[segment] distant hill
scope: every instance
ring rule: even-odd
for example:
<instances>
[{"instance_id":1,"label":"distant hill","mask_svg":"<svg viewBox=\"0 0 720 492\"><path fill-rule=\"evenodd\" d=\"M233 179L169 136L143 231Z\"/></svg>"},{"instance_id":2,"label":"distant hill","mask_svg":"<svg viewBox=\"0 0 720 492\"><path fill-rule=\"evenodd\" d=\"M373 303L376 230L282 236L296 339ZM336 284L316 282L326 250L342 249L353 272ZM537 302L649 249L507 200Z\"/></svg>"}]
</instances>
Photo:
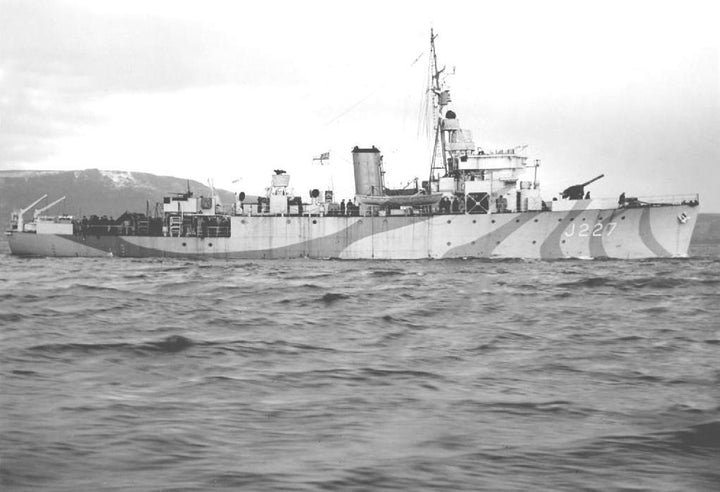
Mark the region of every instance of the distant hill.
<instances>
[{"instance_id":1,"label":"distant hill","mask_svg":"<svg viewBox=\"0 0 720 492\"><path fill-rule=\"evenodd\" d=\"M80 171L0 171L0 224L3 229L9 220L12 209L28 206L36 199L47 193L48 197L35 208L48 204L65 195L66 199L47 211L48 215L68 214L80 217L91 214L112 216L117 217L126 211L137 212L145 212L148 205L153 212L157 202L162 208L162 199L166 194L187 191L188 180L174 177L162 176L146 173L88 169ZM197 195L210 196L210 188L193 180L189 181L190 189ZM223 190L216 190L223 204L227 207L234 202L233 193ZM33 210L26 212L25 219L31 219Z\"/></svg>"}]
</instances>

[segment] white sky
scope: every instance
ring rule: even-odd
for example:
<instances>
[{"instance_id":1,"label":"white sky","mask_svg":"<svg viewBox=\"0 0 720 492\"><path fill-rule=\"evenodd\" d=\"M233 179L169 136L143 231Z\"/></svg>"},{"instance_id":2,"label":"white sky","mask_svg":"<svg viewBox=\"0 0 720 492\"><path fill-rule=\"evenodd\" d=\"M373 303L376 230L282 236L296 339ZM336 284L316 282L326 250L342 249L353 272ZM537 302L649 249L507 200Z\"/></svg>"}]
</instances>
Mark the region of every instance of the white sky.
<instances>
[{"instance_id":1,"label":"white sky","mask_svg":"<svg viewBox=\"0 0 720 492\"><path fill-rule=\"evenodd\" d=\"M351 147L376 145L385 155L386 182L393 186L427 176L430 158L424 136L419 134L418 117L424 89L430 27L436 29L439 61L457 72L448 79L455 109L464 127L473 131L476 144L492 150L529 144L528 156L542 160L539 176L546 199L566 187L604 173L607 177L589 187L594 196L700 193L703 212L720 212L720 46L717 2L573 2L569 1L363 2L270 1L256 2L183 1L0 1L0 169L117 169L187 177L228 189L255 194L267 187L273 168L287 169L297 193L332 183L343 198L353 194ZM332 164L321 169L311 158L329 150Z\"/></svg>"}]
</instances>

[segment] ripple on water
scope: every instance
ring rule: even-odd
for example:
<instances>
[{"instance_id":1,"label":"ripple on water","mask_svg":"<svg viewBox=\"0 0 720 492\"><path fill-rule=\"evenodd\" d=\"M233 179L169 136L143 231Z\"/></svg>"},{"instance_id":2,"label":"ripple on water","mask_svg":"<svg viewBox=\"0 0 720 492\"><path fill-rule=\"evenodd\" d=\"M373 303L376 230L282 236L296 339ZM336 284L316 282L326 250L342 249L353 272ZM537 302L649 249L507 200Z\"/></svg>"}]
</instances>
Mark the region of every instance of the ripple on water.
<instances>
[{"instance_id":1,"label":"ripple on water","mask_svg":"<svg viewBox=\"0 0 720 492\"><path fill-rule=\"evenodd\" d=\"M720 478L712 466L720 451L720 408L717 403L720 351L718 332L720 261L704 258L643 262L587 261L540 262L483 260L402 262L308 261L214 261L97 259L92 261L26 260L0 256L3 290L0 294L0 434L0 488L78 490L122 489L225 490L341 489L454 490L520 490L542 488L557 490L713 490Z\"/></svg>"}]
</instances>

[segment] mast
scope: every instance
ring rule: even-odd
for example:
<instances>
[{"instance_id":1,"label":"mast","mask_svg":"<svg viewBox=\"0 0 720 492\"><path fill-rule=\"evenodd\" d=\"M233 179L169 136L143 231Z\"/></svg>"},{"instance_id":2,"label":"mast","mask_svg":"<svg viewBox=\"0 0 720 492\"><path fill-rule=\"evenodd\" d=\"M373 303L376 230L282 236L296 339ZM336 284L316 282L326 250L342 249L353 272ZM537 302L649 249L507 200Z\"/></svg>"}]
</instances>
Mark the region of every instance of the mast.
<instances>
[{"instance_id":1,"label":"mast","mask_svg":"<svg viewBox=\"0 0 720 492\"><path fill-rule=\"evenodd\" d=\"M442 85L440 77L445 68L438 69L437 56L434 41L437 36L431 28L431 34L430 38L431 50L430 62L431 80L430 87L427 89L432 92L433 112L433 121L435 132L433 151L430 170L429 183L432 183L435 179L435 172L441 170L443 175L447 175L448 171L446 159L446 152L445 139L442 130L442 110L450 101L449 91L442 91ZM441 163L437 164L438 150L440 150L440 155Z\"/></svg>"}]
</instances>

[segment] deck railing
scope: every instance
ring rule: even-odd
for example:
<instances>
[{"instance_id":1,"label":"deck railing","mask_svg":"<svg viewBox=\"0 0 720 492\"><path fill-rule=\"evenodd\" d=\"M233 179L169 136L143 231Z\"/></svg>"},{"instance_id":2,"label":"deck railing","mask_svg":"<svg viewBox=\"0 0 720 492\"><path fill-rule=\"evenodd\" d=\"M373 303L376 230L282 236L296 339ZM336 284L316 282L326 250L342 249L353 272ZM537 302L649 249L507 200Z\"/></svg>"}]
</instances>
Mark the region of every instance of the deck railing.
<instances>
[{"instance_id":1,"label":"deck railing","mask_svg":"<svg viewBox=\"0 0 720 492\"><path fill-rule=\"evenodd\" d=\"M695 205L699 204L699 194L674 194L672 195L635 196L630 196L626 197L626 206L631 206L632 202L641 206L644 205L677 205L688 204Z\"/></svg>"}]
</instances>

